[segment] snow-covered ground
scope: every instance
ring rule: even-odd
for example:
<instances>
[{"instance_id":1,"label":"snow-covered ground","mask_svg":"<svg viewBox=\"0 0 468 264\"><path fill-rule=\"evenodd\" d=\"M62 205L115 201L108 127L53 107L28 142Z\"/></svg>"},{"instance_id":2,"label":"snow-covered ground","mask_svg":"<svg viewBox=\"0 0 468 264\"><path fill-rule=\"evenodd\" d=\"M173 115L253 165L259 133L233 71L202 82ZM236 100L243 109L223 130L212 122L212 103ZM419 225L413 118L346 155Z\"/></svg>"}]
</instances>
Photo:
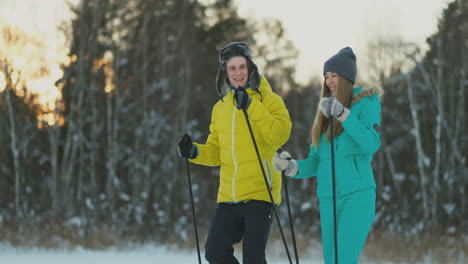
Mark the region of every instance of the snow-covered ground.
<instances>
[{"instance_id":1,"label":"snow-covered ground","mask_svg":"<svg viewBox=\"0 0 468 264\"><path fill-rule=\"evenodd\" d=\"M1 263L10 264L98 264L104 264L108 263L117 264L127 264L131 263L146 264L164 263L177 264L197 263L197 255L189 252L178 252L173 250L169 250L162 247L150 246L145 246L140 248L130 249L109 249L100 251L96 251L85 249L63 250L39 249L19 249L3 245L0 249L0 257Z\"/></svg>"},{"instance_id":2,"label":"snow-covered ground","mask_svg":"<svg viewBox=\"0 0 468 264\"><path fill-rule=\"evenodd\" d=\"M0 263L5 264L103 264L198 264L197 252L170 248L152 245L140 246L127 249L120 249L92 250L80 248L72 250L33 249L17 248L4 244L0 244ZM285 264L289 263L283 248L278 248L275 250L269 250L267 260L269 264ZM318 264L323 262L319 249L313 249L300 257L300 263L305 264ZM444 262L433 261L431 257L427 256L424 260L416 262L425 264L454 263L466 263L463 256L459 256L458 261ZM384 260L376 262L367 260L364 256L361 260L364 264L384 264L413 263L408 261L398 262L386 261ZM241 261L240 253L238 252L235 256ZM295 263L293 251L291 253L292 261ZM203 257L202 251L202 263L207 264Z\"/></svg>"},{"instance_id":3,"label":"snow-covered ground","mask_svg":"<svg viewBox=\"0 0 468 264\"><path fill-rule=\"evenodd\" d=\"M74 249L73 251L63 250L37 249L20 249L5 245L0 245L0 263L5 264L100 264L128 264L132 263L145 264L198 264L197 251L192 252L180 250L168 249L164 247L154 246L144 246L132 249L110 249L99 251L95 251L84 249ZM267 259L269 264L273 264L288 263L289 260L280 258L278 259ZM321 261L311 261L301 260L301 263L307 263L312 264L321 263ZM207 263L204 259L202 254L202 263Z\"/></svg>"}]
</instances>

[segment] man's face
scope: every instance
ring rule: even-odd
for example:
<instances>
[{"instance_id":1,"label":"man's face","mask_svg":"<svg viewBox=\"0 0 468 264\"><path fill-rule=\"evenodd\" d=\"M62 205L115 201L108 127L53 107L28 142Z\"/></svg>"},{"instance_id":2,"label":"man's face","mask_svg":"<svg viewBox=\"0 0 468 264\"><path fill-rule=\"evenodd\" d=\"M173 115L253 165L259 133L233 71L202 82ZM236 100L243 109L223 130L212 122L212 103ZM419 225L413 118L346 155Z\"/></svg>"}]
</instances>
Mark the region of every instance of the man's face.
<instances>
[{"instance_id":1,"label":"man's face","mask_svg":"<svg viewBox=\"0 0 468 264\"><path fill-rule=\"evenodd\" d=\"M231 85L232 86L236 88L240 87L244 87L247 85L248 79L248 67L246 58L242 56L235 56L237 57L233 57L226 62L227 77Z\"/></svg>"}]
</instances>

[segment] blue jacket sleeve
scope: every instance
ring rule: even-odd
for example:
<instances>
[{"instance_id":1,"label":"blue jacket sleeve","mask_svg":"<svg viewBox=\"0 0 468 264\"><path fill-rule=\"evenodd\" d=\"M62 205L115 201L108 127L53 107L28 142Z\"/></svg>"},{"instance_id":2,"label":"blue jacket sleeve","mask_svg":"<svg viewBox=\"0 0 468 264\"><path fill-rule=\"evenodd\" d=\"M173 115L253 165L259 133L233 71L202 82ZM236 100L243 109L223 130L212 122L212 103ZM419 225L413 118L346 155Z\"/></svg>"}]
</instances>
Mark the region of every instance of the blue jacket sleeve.
<instances>
[{"instance_id":1,"label":"blue jacket sleeve","mask_svg":"<svg viewBox=\"0 0 468 264\"><path fill-rule=\"evenodd\" d=\"M317 150L311 144L310 148L308 158L307 158L303 160L298 160L298 173L292 178L294 178L298 179L311 177L316 176L317 172L317 168L319 163L319 155Z\"/></svg>"},{"instance_id":2,"label":"blue jacket sleeve","mask_svg":"<svg viewBox=\"0 0 468 264\"><path fill-rule=\"evenodd\" d=\"M362 153L375 153L379 149L380 145L380 119L381 107L380 102L378 96L373 96L366 104L357 115L351 108L351 113L347 118L342 124L345 133L347 133L358 146Z\"/></svg>"}]
</instances>

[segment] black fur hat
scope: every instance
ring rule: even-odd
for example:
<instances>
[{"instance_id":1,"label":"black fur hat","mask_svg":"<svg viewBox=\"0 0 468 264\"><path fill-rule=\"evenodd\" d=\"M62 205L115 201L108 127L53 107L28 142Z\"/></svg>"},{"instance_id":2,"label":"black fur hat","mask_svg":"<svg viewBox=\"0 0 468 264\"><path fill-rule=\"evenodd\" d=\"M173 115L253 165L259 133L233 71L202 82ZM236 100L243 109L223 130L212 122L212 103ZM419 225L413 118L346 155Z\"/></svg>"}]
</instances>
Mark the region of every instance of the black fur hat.
<instances>
[{"instance_id":1,"label":"black fur hat","mask_svg":"<svg viewBox=\"0 0 468 264\"><path fill-rule=\"evenodd\" d=\"M220 67L219 67L216 79L216 86L218 94L222 97L226 96L230 85L227 79L226 68L226 62L233 57L238 56L242 56L246 58L248 66L249 74L249 79L250 85L253 90L258 90L260 83L260 77L257 67L252 60L251 52L247 44L243 42L231 42L222 48L219 53L219 59Z\"/></svg>"}]
</instances>

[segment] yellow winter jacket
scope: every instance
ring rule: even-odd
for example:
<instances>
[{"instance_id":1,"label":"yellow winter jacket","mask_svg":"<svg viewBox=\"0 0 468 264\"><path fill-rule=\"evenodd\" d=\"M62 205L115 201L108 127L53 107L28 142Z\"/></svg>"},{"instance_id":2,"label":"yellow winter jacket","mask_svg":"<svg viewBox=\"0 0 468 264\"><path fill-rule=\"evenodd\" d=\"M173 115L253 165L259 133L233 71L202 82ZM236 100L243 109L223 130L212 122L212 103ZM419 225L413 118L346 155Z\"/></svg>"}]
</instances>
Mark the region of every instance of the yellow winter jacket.
<instances>
[{"instance_id":1,"label":"yellow winter jacket","mask_svg":"<svg viewBox=\"0 0 468 264\"><path fill-rule=\"evenodd\" d=\"M205 145L194 143L198 148L198 157L189 160L194 163L210 166L220 166L220 182L218 192L217 202L236 202L248 200L261 200L271 202L245 117L243 111L236 108L234 104L233 92L229 91L226 97L216 103L213 107L210 128L210 133ZM267 80L262 75L259 89L260 93L247 88L247 91L252 100L247 112L269 184L275 204L281 204L281 173L276 171L273 167L273 157L278 149L288 140L291 130L291 122L288 111L281 97L273 92Z\"/></svg>"}]
</instances>

